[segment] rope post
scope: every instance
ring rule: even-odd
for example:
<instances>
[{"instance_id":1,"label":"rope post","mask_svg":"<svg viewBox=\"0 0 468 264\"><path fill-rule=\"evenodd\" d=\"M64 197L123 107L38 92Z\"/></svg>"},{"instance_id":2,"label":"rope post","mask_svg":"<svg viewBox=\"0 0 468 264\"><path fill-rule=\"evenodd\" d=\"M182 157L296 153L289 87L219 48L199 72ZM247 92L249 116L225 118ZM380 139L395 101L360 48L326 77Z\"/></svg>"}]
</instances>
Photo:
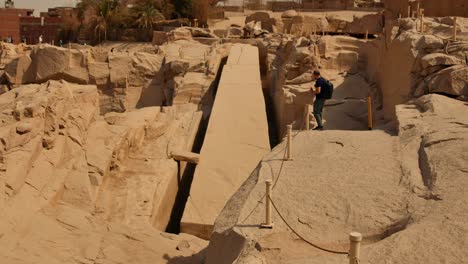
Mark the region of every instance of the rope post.
<instances>
[{"instance_id":1,"label":"rope post","mask_svg":"<svg viewBox=\"0 0 468 264\"><path fill-rule=\"evenodd\" d=\"M365 35L365 40L368 40L369 32L369 31L367 28Z\"/></svg>"},{"instance_id":2,"label":"rope post","mask_svg":"<svg viewBox=\"0 0 468 264\"><path fill-rule=\"evenodd\" d=\"M286 160L290 160L289 161L293 160L292 157L292 125L288 125L287 128L287 151Z\"/></svg>"},{"instance_id":3,"label":"rope post","mask_svg":"<svg viewBox=\"0 0 468 264\"><path fill-rule=\"evenodd\" d=\"M359 263L360 255L360 245L362 240L362 236L360 233L356 232L351 232L349 235L350 242L349 257L349 264L357 264Z\"/></svg>"},{"instance_id":4,"label":"rope post","mask_svg":"<svg viewBox=\"0 0 468 264\"><path fill-rule=\"evenodd\" d=\"M310 106L311 105L307 104L305 106L305 121L304 119L305 125L305 129L306 131L310 130L310 118L309 120L310 116Z\"/></svg>"},{"instance_id":5,"label":"rope post","mask_svg":"<svg viewBox=\"0 0 468 264\"><path fill-rule=\"evenodd\" d=\"M453 22L454 20L453 25L453 40L456 41L457 39L457 17L454 17Z\"/></svg>"},{"instance_id":6,"label":"rope post","mask_svg":"<svg viewBox=\"0 0 468 264\"><path fill-rule=\"evenodd\" d=\"M408 9L408 18L411 18L411 7L409 4Z\"/></svg>"},{"instance_id":7,"label":"rope post","mask_svg":"<svg viewBox=\"0 0 468 264\"><path fill-rule=\"evenodd\" d=\"M271 219L271 191L272 181L270 180L266 180L265 182L266 186L265 203L265 224L264 222L261 226L261 228L265 228L272 229L273 227L273 225Z\"/></svg>"},{"instance_id":8,"label":"rope post","mask_svg":"<svg viewBox=\"0 0 468 264\"><path fill-rule=\"evenodd\" d=\"M373 122L372 105L372 99L370 95L368 95L367 99L368 115L368 126L369 130L372 130L373 126Z\"/></svg>"}]
</instances>

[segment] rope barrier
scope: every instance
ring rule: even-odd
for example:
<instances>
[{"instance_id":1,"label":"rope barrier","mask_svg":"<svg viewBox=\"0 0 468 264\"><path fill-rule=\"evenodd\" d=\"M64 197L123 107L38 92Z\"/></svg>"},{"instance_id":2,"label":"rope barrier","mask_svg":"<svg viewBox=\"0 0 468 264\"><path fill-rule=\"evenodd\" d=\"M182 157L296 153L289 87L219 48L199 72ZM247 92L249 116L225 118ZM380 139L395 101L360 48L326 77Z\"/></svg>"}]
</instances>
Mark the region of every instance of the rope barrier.
<instances>
[{"instance_id":1,"label":"rope barrier","mask_svg":"<svg viewBox=\"0 0 468 264\"><path fill-rule=\"evenodd\" d=\"M278 181L281 174L286 156L287 151L287 147L285 147L283 157L281 160L281 163L279 171L277 176L275 180L274 173L274 172L272 168L271 167L272 178L274 181L274 183L272 189L274 189L277 184ZM266 195L267 194L264 194L261 199L257 202L257 204L241 222L242 225L256 210L264 199ZM271 166L268 162L269 166Z\"/></svg>"},{"instance_id":2,"label":"rope barrier","mask_svg":"<svg viewBox=\"0 0 468 264\"><path fill-rule=\"evenodd\" d=\"M316 244L306 239L302 236L288 223L284 217L280 212L278 208L271 198L272 197L268 197L273 206L273 207L278 214L282 220L291 231L302 240L308 244L312 246L317 249L330 253L342 255L348 255L348 252L342 251L338 251L329 249L319 246Z\"/></svg>"},{"instance_id":3,"label":"rope barrier","mask_svg":"<svg viewBox=\"0 0 468 264\"><path fill-rule=\"evenodd\" d=\"M272 190L274 190L277 184L282 172L284 166L285 158L286 160L287 150L288 146L285 146L283 156L281 160L281 163L276 180L274 176L273 170L270 164L267 162L269 165L271 169L272 176L272 180L274 180ZM264 199L266 195L267 194L264 194L261 199L257 202L257 204L249 213L240 223L243 224L256 210L260 204ZM304 123L303 123L299 131L296 132L295 135L292 136L293 139L301 132L304 126Z\"/></svg>"}]
</instances>

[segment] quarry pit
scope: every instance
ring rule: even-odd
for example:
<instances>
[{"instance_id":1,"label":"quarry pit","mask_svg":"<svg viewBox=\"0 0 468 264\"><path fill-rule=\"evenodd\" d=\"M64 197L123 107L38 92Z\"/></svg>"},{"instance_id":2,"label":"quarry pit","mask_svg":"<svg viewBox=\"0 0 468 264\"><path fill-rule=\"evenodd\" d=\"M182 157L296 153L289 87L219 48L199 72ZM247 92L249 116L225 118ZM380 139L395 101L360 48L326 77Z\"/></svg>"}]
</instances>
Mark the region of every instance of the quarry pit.
<instances>
[{"instance_id":1,"label":"quarry pit","mask_svg":"<svg viewBox=\"0 0 468 264\"><path fill-rule=\"evenodd\" d=\"M468 17L406 17L389 11L358 11L300 12L290 10L285 12L258 11L233 13L222 20L208 21L209 28L181 27L153 33L153 43L103 43L97 46L73 44L61 47L46 44L34 45L0 43L0 143L0 257L5 264L40 263L160 263L251 264L348 263L347 256L317 250L292 232L291 227L309 240L329 249L348 251L348 234L354 230L363 234L360 263L467 263L465 248L468 238L466 194L468 166ZM305 130L315 126L311 106L314 101L312 72L316 68L335 85L334 95L324 106L325 131ZM263 229L266 179L273 182L273 196L278 212L273 212L273 229ZM293 126L292 160L286 160L288 124Z\"/></svg>"}]
</instances>

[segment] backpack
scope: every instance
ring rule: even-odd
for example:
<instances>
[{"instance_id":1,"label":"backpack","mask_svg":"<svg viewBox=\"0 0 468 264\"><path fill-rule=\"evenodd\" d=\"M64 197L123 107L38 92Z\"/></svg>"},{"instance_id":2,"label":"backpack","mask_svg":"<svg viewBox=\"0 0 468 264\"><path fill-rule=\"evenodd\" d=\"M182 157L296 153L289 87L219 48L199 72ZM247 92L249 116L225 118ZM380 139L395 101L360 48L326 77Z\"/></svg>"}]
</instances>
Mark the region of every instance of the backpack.
<instances>
[{"instance_id":1,"label":"backpack","mask_svg":"<svg viewBox=\"0 0 468 264\"><path fill-rule=\"evenodd\" d=\"M325 84L327 84L323 87L321 87L321 93L323 94L323 98L326 99L331 99L333 95L334 90L334 86L329 80L325 80Z\"/></svg>"}]
</instances>

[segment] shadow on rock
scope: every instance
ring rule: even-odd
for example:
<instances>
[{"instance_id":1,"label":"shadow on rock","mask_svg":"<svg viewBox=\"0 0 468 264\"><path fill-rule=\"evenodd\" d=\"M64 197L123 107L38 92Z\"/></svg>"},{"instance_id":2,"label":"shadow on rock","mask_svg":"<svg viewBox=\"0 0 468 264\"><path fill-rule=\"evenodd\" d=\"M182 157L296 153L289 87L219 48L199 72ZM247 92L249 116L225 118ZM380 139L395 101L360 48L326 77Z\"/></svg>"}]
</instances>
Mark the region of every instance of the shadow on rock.
<instances>
[{"instance_id":1,"label":"shadow on rock","mask_svg":"<svg viewBox=\"0 0 468 264\"><path fill-rule=\"evenodd\" d=\"M166 254L162 257L166 260L167 260L167 264L203 264L206 256L207 248L205 248L199 252L194 254L190 256L177 256L173 257Z\"/></svg>"}]
</instances>

